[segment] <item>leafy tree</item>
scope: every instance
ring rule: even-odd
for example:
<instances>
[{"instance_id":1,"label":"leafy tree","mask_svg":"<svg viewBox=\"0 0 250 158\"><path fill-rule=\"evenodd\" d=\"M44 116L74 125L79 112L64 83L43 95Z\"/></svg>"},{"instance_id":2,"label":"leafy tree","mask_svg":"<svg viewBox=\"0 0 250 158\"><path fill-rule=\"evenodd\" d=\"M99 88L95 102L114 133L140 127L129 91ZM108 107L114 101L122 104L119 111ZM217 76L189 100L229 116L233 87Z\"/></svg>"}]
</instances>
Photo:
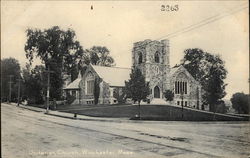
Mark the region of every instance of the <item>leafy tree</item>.
<instances>
[{"instance_id":1,"label":"leafy tree","mask_svg":"<svg viewBox=\"0 0 250 158\"><path fill-rule=\"evenodd\" d=\"M73 30L69 29L65 31L60 29L57 25L53 27L48 29L43 30L37 29L29 29L26 31L27 35L27 40L25 46L26 56L32 64L34 57L38 57L45 63L45 67L48 71L48 66L52 72L53 71L55 72L51 74L51 98L60 98L62 93L62 87L63 83L62 76L62 72L66 72L71 75L74 80L77 76L76 70L78 65L77 61L83 56L84 52L79 42L75 38L75 33Z\"/></svg>"},{"instance_id":2,"label":"leafy tree","mask_svg":"<svg viewBox=\"0 0 250 158\"><path fill-rule=\"evenodd\" d=\"M216 63L211 66L209 74L210 74L206 85L204 85L205 89L206 89L205 94L207 101L207 102L210 106L210 111L214 111L216 109L216 105L219 105L221 104L218 104L219 100L223 98L226 94L225 89L226 85L223 80L226 78L226 70L224 69L224 65L223 63L223 67L216 65Z\"/></svg>"},{"instance_id":3,"label":"leafy tree","mask_svg":"<svg viewBox=\"0 0 250 158\"><path fill-rule=\"evenodd\" d=\"M76 97L72 95L67 91L66 94L66 103L70 105L71 104L76 100Z\"/></svg>"},{"instance_id":4,"label":"leafy tree","mask_svg":"<svg viewBox=\"0 0 250 158\"><path fill-rule=\"evenodd\" d=\"M164 97L165 97L167 101L172 101L174 98L174 93L170 90L166 90L164 93Z\"/></svg>"},{"instance_id":5,"label":"leafy tree","mask_svg":"<svg viewBox=\"0 0 250 158\"><path fill-rule=\"evenodd\" d=\"M47 75L45 72L45 67L41 65L37 65L33 70L29 64L28 63L24 69L23 69L24 87L24 94L27 98L28 100L28 104L43 104L45 100L47 83Z\"/></svg>"},{"instance_id":6,"label":"leafy tree","mask_svg":"<svg viewBox=\"0 0 250 158\"><path fill-rule=\"evenodd\" d=\"M217 102L217 106L214 108L216 108L215 112L222 113L226 113L228 111L228 107L227 109L225 102L223 100L220 100Z\"/></svg>"},{"instance_id":7,"label":"leafy tree","mask_svg":"<svg viewBox=\"0 0 250 158\"><path fill-rule=\"evenodd\" d=\"M21 78L20 73L20 66L19 61L13 58L6 58L1 60L1 102L3 102L9 100L9 93L10 87L9 89L10 75L11 77L12 86L11 95L11 101L14 101L17 96L17 91L18 83L17 79Z\"/></svg>"},{"instance_id":8,"label":"leafy tree","mask_svg":"<svg viewBox=\"0 0 250 158\"><path fill-rule=\"evenodd\" d=\"M114 59L110 56L110 52L109 51L106 47L98 46L94 46L90 49L85 51L87 52L87 57L85 56L84 58L88 65L90 63L94 65L107 66L114 66L115 62L114 64Z\"/></svg>"},{"instance_id":9,"label":"leafy tree","mask_svg":"<svg viewBox=\"0 0 250 158\"><path fill-rule=\"evenodd\" d=\"M250 109L250 95L248 94L240 93L237 93L233 94L231 99L230 99L232 103L233 108L239 113L248 114L250 113L249 111Z\"/></svg>"},{"instance_id":10,"label":"leafy tree","mask_svg":"<svg viewBox=\"0 0 250 158\"><path fill-rule=\"evenodd\" d=\"M221 99L226 95L225 88L227 84L224 83L224 79L225 79L227 74L227 70L225 68L225 64L221 57L217 55L213 55L202 50L197 48L193 48L195 49L188 49L184 51L184 57L181 63L189 72L196 80L200 82L204 91L202 95L203 95L203 104L209 104L209 110L211 111L215 111L216 107L215 107L220 99Z\"/></svg>"},{"instance_id":11,"label":"leafy tree","mask_svg":"<svg viewBox=\"0 0 250 158\"><path fill-rule=\"evenodd\" d=\"M114 98L116 98L119 104L124 104L126 101L125 97L126 93L125 95L124 90L123 88L115 88L114 91Z\"/></svg>"},{"instance_id":12,"label":"leafy tree","mask_svg":"<svg viewBox=\"0 0 250 158\"><path fill-rule=\"evenodd\" d=\"M142 74L140 70L141 69L133 69L131 75L130 73L130 77L129 81L125 81L125 92L127 96L127 98L131 98L135 103L136 101L138 102L139 110L139 118L140 116L140 104L141 100L147 99L147 97L150 93L150 89L148 83L146 83L145 78Z\"/></svg>"}]
</instances>

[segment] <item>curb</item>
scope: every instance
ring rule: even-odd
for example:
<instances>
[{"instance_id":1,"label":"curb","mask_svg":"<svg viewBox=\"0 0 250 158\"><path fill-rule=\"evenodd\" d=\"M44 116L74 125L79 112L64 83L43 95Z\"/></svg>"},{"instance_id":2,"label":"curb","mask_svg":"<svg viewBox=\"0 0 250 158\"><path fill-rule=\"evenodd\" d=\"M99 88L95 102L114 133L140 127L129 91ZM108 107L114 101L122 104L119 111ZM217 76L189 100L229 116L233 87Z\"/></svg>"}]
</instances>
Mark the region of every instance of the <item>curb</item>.
<instances>
[{"instance_id":1,"label":"curb","mask_svg":"<svg viewBox=\"0 0 250 158\"><path fill-rule=\"evenodd\" d=\"M18 107L29 110L36 112L45 112L43 111L34 109L21 106L16 106Z\"/></svg>"},{"instance_id":2,"label":"curb","mask_svg":"<svg viewBox=\"0 0 250 158\"><path fill-rule=\"evenodd\" d=\"M91 121L95 121L106 122L125 122L123 121L127 122L125 121L132 121L128 119L129 120L108 120L95 118L91 119L93 118L87 118L75 117L71 116L73 117L69 116L65 116L51 113L43 113L47 115L54 116L64 118L75 120ZM85 115L81 115L79 116L83 116Z\"/></svg>"},{"instance_id":3,"label":"curb","mask_svg":"<svg viewBox=\"0 0 250 158\"><path fill-rule=\"evenodd\" d=\"M15 106L18 107L29 110L36 112L45 113L43 114L48 115L58 117L70 119L75 120L80 120L91 121L95 121L110 122L117 122L117 121L121 122L126 120L110 120L112 119L108 120L104 119L92 118L88 118L74 117L74 115L72 112L72 116L69 116L61 115L53 113L53 110L51 113L51 109L49 113L46 113L46 109L39 109L41 108L37 109L39 108L36 109L32 107L32 108L21 105L22 106L18 105L20 106ZM58 112L57 110L56 112ZM81 116L80 114L79 116Z\"/></svg>"},{"instance_id":4,"label":"curb","mask_svg":"<svg viewBox=\"0 0 250 158\"><path fill-rule=\"evenodd\" d=\"M77 118L72 117L68 116L58 115L59 114L46 113L46 112L43 114L47 115L59 117L70 119L76 120Z\"/></svg>"}]
</instances>

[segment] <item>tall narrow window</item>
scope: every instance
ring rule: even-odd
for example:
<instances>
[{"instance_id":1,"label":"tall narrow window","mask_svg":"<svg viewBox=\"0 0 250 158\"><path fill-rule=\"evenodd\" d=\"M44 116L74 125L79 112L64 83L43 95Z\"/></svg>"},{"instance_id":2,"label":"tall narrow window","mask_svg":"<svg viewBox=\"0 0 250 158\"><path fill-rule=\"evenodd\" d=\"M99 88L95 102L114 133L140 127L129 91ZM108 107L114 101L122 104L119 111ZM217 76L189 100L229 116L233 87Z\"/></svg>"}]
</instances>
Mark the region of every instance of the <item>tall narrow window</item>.
<instances>
[{"instance_id":1,"label":"tall narrow window","mask_svg":"<svg viewBox=\"0 0 250 158\"><path fill-rule=\"evenodd\" d=\"M184 82L184 94L186 94L186 82Z\"/></svg>"},{"instance_id":2,"label":"tall narrow window","mask_svg":"<svg viewBox=\"0 0 250 158\"><path fill-rule=\"evenodd\" d=\"M180 94L181 90L181 82L179 80L179 87L178 94Z\"/></svg>"},{"instance_id":3,"label":"tall narrow window","mask_svg":"<svg viewBox=\"0 0 250 158\"><path fill-rule=\"evenodd\" d=\"M177 94L179 94L179 81L177 81Z\"/></svg>"},{"instance_id":4,"label":"tall narrow window","mask_svg":"<svg viewBox=\"0 0 250 158\"><path fill-rule=\"evenodd\" d=\"M89 95L93 95L94 89L94 77L92 73L90 71L87 75L86 80L86 94Z\"/></svg>"},{"instance_id":5,"label":"tall narrow window","mask_svg":"<svg viewBox=\"0 0 250 158\"><path fill-rule=\"evenodd\" d=\"M183 94L183 82L181 80L180 85L181 83L180 87L181 87L180 93Z\"/></svg>"},{"instance_id":6,"label":"tall narrow window","mask_svg":"<svg viewBox=\"0 0 250 158\"><path fill-rule=\"evenodd\" d=\"M185 94L185 82L181 82L183 83L183 94Z\"/></svg>"},{"instance_id":7,"label":"tall narrow window","mask_svg":"<svg viewBox=\"0 0 250 158\"><path fill-rule=\"evenodd\" d=\"M187 82L185 82L185 94L187 94Z\"/></svg>"},{"instance_id":8,"label":"tall narrow window","mask_svg":"<svg viewBox=\"0 0 250 158\"><path fill-rule=\"evenodd\" d=\"M178 94L182 93L181 92L181 82L179 80L179 90Z\"/></svg>"},{"instance_id":9,"label":"tall narrow window","mask_svg":"<svg viewBox=\"0 0 250 158\"><path fill-rule=\"evenodd\" d=\"M175 81L175 94L177 94L177 81Z\"/></svg>"},{"instance_id":10,"label":"tall narrow window","mask_svg":"<svg viewBox=\"0 0 250 158\"><path fill-rule=\"evenodd\" d=\"M94 80L91 80L87 81L87 93L88 95L92 95L93 94L94 86Z\"/></svg>"},{"instance_id":11,"label":"tall narrow window","mask_svg":"<svg viewBox=\"0 0 250 158\"><path fill-rule=\"evenodd\" d=\"M181 80L181 88L180 93L183 94L183 82Z\"/></svg>"},{"instance_id":12,"label":"tall narrow window","mask_svg":"<svg viewBox=\"0 0 250 158\"><path fill-rule=\"evenodd\" d=\"M158 63L160 62L159 56L159 52L157 51L155 54L155 62Z\"/></svg>"},{"instance_id":13,"label":"tall narrow window","mask_svg":"<svg viewBox=\"0 0 250 158\"><path fill-rule=\"evenodd\" d=\"M176 76L176 80L178 85L175 87L179 88L177 89L177 93L175 94L188 94L188 78L186 74L184 73L180 73Z\"/></svg>"},{"instance_id":14,"label":"tall narrow window","mask_svg":"<svg viewBox=\"0 0 250 158\"><path fill-rule=\"evenodd\" d=\"M141 64L143 60L142 57L142 53L140 51L138 54L138 64Z\"/></svg>"}]
</instances>

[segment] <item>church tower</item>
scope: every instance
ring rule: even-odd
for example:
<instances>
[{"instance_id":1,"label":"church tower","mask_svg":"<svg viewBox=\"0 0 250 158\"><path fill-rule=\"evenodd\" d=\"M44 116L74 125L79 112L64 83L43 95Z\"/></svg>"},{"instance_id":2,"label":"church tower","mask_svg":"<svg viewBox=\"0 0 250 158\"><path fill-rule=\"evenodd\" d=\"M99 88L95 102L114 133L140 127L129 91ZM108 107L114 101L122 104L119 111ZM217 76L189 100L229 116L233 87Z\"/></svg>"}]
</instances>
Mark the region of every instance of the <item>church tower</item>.
<instances>
[{"instance_id":1,"label":"church tower","mask_svg":"<svg viewBox=\"0 0 250 158\"><path fill-rule=\"evenodd\" d=\"M150 98L163 98L163 93L166 89L168 83L167 83L169 76L170 69L169 58L169 41L167 40L155 41L147 40L146 40L134 43L132 53L132 68L139 68L144 76L147 82L149 82L150 90L151 88L151 93Z\"/></svg>"}]
</instances>

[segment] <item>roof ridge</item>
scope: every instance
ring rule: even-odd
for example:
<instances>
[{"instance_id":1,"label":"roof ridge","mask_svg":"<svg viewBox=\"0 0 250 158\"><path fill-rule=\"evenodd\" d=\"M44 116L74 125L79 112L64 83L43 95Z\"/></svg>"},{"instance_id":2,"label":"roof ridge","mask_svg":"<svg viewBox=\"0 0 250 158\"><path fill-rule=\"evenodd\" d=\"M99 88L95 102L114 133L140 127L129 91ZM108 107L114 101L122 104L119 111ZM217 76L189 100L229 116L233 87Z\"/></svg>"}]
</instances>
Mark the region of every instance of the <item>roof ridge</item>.
<instances>
[{"instance_id":1,"label":"roof ridge","mask_svg":"<svg viewBox=\"0 0 250 158\"><path fill-rule=\"evenodd\" d=\"M107 66L103 66L97 65L93 65L91 66L98 67L110 68L114 68L125 69L130 69L132 68L121 67L109 66L111 67Z\"/></svg>"}]
</instances>

